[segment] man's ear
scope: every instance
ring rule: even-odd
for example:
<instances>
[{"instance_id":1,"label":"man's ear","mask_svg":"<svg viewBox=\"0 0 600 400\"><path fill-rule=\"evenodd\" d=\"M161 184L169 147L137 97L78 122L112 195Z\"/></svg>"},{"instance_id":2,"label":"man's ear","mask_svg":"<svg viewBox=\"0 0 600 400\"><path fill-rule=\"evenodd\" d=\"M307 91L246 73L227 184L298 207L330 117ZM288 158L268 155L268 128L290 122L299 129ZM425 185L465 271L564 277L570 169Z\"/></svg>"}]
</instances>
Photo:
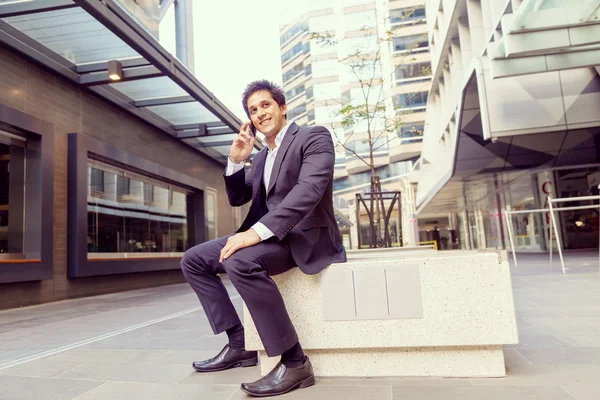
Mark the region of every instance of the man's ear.
<instances>
[{"instance_id":1,"label":"man's ear","mask_svg":"<svg viewBox=\"0 0 600 400\"><path fill-rule=\"evenodd\" d=\"M287 119L287 106L288 105L284 104L280 106L280 109L283 115L285 115Z\"/></svg>"}]
</instances>

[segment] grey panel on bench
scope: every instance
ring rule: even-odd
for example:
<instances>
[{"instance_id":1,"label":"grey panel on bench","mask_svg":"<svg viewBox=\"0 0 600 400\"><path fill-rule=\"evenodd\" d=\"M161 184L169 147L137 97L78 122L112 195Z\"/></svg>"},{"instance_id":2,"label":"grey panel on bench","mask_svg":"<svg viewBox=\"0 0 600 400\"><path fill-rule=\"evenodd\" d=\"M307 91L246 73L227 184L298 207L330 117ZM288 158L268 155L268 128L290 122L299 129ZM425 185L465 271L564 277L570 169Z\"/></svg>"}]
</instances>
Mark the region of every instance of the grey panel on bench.
<instances>
[{"instance_id":1,"label":"grey panel on bench","mask_svg":"<svg viewBox=\"0 0 600 400\"><path fill-rule=\"evenodd\" d=\"M418 318L423 318L420 274L418 265L404 264L401 266L390 268L377 267L341 268L328 269L322 273L321 285L323 304L324 321L361 320L376 320Z\"/></svg>"},{"instance_id":2,"label":"grey panel on bench","mask_svg":"<svg viewBox=\"0 0 600 400\"><path fill-rule=\"evenodd\" d=\"M324 308L324 316L326 321L331 320L351 320L356 318L356 311L354 298L353 271L347 268L337 268L333 269L329 268L321 273L322 278L321 285Z\"/></svg>"},{"instance_id":3,"label":"grey panel on bench","mask_svg":"<svg viewBox=\"0 0 600 400\"><path fill-rule=\"evenodd\" d=\"M389 308L390 319L423 318L423 312L420 273L418 265L407 265L400 268L390 268L386 270L387 276L387 281Z\"/></svg>"}]
</instances>

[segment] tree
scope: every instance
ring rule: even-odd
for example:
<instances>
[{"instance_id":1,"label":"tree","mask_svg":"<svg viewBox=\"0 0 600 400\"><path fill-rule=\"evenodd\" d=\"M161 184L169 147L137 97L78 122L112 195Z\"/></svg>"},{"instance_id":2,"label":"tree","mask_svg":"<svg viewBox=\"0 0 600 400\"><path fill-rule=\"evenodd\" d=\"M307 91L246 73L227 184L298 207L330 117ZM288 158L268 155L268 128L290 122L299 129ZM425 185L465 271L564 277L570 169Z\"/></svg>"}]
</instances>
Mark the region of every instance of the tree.
<instances>
[{"instance_id":1,"label":"tree","mask_svg":"<svg viewBox=\"0 0 600 400\"><path fill-rule=\"evenodd\" d=\"M343 149L345 153L359 160L369 168L371 174L370 193L367 197L370 207L363 202L370 220L371 247L391 246L389 231L389 220L394 204L392 200L391 210L386 210L380 179L376 172L375 155L377 151L387 148L389 144L401 138L401 129L406 114L411 113L411 107L407 105L417 93L410 94L404 93L404 104L394 104L390 96L385 93L395 86L391 84L403 66L414 63L414 51L427 43L425 34L398 54L401 60L394 60L395 65L388 77L384 77L382 71L382 49L391 49L396 32L396 28L386 31L382 39L372 34L374 27L365 26L360 29L364 34L365 39L363 44L337 60L341 64L347 66L357 85L359 96L354 98L350 95L343 95L341 99L330 99L329 105L335 106L331 126L337 146ZM338 42L328 34L310 32L311 39L315 39L319 45L334 48L337 54ZM402 27L419 21L411 17L414 11L403 14L401 19ZM367 145L367 151L356 146L358 136L362 136L359 143ZM430 67L420 71L422 75L430 75ZM357 194L357 202L362 198ZM423 132L414 132L418 135Z\"/></svg>"}]
</instances>

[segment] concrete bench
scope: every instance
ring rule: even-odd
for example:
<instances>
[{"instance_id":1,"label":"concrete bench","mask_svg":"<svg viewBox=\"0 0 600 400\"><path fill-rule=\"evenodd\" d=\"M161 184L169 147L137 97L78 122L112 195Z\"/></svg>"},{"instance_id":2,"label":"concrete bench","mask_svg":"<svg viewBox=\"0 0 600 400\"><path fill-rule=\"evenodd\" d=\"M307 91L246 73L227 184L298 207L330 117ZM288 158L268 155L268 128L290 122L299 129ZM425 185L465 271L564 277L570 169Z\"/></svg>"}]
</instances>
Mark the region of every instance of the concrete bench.
<instances>
[{"instance_id":1,"label":"concrete bench","mask_svg":"<svg viewBox=\"0 0 600 400\"><path fill-rule=\"evenodd\" d=\"M349 251L347 263L332 265L318 275L305 275L298 268L273 277L281 292L306 354L311 358L317 376L373 377L382 376L493 377L506 376L502 345L519 343L509 265L505 258L494 252L456 252L446 255L442 252L382 250ZM262 375L268 373L279 359L267 357L248 311L244 305L247 350L260 350Z\"/></svg>"}]
</instances>

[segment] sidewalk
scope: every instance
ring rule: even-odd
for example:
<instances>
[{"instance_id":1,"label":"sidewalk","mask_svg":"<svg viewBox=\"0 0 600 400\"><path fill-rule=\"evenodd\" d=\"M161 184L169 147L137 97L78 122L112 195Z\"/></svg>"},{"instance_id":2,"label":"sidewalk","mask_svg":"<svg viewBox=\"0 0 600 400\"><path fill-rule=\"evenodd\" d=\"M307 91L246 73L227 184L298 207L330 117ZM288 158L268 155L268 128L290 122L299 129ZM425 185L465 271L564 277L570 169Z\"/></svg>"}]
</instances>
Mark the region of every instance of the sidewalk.
<instances>
[{"instance_id":1,"label":"sidewalk","mask_svg":"<svg viewBox=\"0 0 600 400\"><path fill-rule=\"evenodd\" d=\"M226 335L214 336L195 296L187 284L170 286L61 302L0 312L0 399L75 399L82 400L103 399L180 399L231 400L249 398L238 389L241 382L259 379L258 367L203 374L195 373L190 366L192 361L214 356L226 342ZM557 256L551 269L548 265L548 255L518 254L519 267L512 270L519 329L520 344L504 348L508 378L488 379L392 378L388 379L320 379L316 386L294 392L281 398L320 400L405 400L530 400L600 400L600 279L597 253L566 253L568 272L563 276ZM227 285L239 310L241 303L231 286Z\"/></svg>"}]
</instances>

